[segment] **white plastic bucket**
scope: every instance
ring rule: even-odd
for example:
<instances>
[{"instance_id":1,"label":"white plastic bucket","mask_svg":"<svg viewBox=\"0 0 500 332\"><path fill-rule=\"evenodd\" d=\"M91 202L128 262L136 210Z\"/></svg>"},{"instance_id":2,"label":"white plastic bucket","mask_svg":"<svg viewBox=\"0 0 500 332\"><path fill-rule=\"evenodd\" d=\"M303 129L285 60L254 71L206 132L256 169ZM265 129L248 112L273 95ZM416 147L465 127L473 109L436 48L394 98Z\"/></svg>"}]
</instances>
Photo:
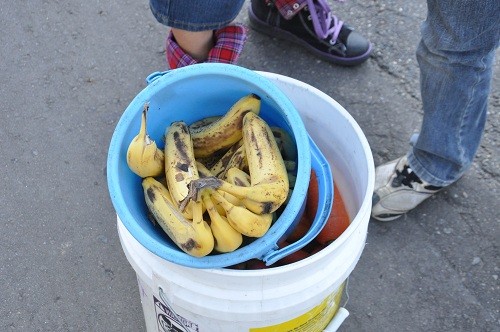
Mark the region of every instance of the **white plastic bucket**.
<instances>
[{"instance_id":1,"label":"white plastic bucket","mask_svg":"<svg viewBox=\"0 0 500 332\"><path fill-rule=\"evenodd\" d=\"M364 248L371 208L371 198L374 182L374 169L372 155L367 141L358 125L345 109L327 95L309 85L287 77L270 73L260 72L282 89L298 110L310 134L330 163L337 183L352 219L351 224L338 239L321 251L299 262L279 267L259 270L201 269L183 266L158 257L138 242L118 218L118 231L124 252L137 275L147 330L152 331L214 332L221 331L277 332L282 331L298 332L335 331L349 313L339 305L344 284L357 263Z\"/></svg>"}]
</instances>

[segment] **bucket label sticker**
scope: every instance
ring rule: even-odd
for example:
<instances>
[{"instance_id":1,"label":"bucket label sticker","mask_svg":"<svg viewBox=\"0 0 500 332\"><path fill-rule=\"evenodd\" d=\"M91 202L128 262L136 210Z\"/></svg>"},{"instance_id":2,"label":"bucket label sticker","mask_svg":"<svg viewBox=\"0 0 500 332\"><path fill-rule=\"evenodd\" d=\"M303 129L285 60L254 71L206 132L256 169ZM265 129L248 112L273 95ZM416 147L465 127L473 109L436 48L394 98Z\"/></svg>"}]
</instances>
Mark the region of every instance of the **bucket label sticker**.
<instances>
[{"instance_id":1,"label":"bucket label sticker","mask_svg":"<svg viewBox=\"0 0 500 332\"><path fill-rule=\"evenodd\" d=\"M285 322L276 325L256 328L250 328L248 332L313 332L322 331L331 321L337 312L340 306L340 302L342 295L344 284L342 284L337 290L329 295L318 305L302 315Z\"/></svg>"},{"instance_id":2,"label":"bucket label sticker","mask_svg":"<svg viewBox=\"0 0 500 332\"><path fill-rule=\"evenodd\" d=\"M199 332L198 325L177 314L173 309L167 302L163 302L157 298L153 294L153 298L157 321L158 331L161 332ZM160 290L160 297L162 295Z\"/></svg>"}]
</instances>

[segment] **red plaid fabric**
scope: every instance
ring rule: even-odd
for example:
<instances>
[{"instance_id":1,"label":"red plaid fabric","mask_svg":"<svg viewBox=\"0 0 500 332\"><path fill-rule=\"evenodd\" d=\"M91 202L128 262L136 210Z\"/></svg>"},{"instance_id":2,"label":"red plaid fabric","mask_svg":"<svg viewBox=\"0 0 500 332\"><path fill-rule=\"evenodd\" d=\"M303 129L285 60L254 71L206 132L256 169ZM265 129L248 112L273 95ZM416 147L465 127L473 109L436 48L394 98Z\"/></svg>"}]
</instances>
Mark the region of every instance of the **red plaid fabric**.
<instances>
[{"instance_id":1,"label":"red plaid fabric","mask_svg":"<svg viewBox=\"0 0 500 332\"><path fill-rule=\"evenodd\" d=\"M168 64L170 69L173 69L190 65L198 63L197 61L183 51L181 47L177 43L174 38L174 37L171 31L167 38L166 52L166 56Z\"/></svg>"},{"instance_id":2,"label":"red plaid fabric","mask_svg":"<svg viewBox=\"0 0 500 332\"><path fill-rule=\"evenodd\" d=\"M233 25L217 30L215 33L215 38L216 42L214 47L209 52L207 62L236 63L243 48L246 39L247 29L242 25Z\"/></svg>"},{"instance_id":3,"label":"red plaid fabric","mask_svg":"<svg viewBox=\"0 0 500 332\"><path fill-rule=\"evenodd\" d=\"M213 62L234 64L238 59L246 40L247 29L242 25L238 24L225 27L215 31L214 35L215 41L215 45L209 52L206 62ZM167 38L166 56L170 69L173 69L199 63L189 55L185 53L175 40L171 32L170 33Z\"/></svg>"},{"instance_id":4,"label":"red plaid fabric","mask_svg":"<svg viewBox=\"0 0 500 332\"><path fill-rule=\"evenodd\" d=\"M282 16L286 19L290 19L297 13L307 5L306 0L274 0L274 4L279 11ZM269 3L272 0L267 0L265 1Z\"/></svg>"}]
</instances>

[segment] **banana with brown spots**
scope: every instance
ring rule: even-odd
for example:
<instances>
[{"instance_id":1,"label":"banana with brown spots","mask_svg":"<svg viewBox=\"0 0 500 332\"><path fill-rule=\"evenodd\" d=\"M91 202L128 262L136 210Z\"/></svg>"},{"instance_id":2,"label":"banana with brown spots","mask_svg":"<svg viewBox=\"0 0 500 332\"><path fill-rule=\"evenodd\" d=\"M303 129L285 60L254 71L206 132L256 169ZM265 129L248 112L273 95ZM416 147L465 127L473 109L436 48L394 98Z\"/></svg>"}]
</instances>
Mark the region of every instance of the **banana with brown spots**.
<instances>
[{"instance_id":1,"label":"banana with brown spots","mask_svg":"<svg viewBox=\"0 0 500 332\"><path fill-rule=\"evenodd\" d=\"M240 140L228 149L226 153L210 168L210 170L214 176L223 179L225 176L228 169L234 167L241 169L247 168L248 164L246 158L245 150L243 144L243 140Z\"/></svg>"},{"instance_id":2,"label":"banana with brown spots","mask_svg":"<svg viewBox=\"0 0 500 332\"><path fill-rule=\"evenodd\" d=\"M256 114L260 113L261 98L255 94L248 94L240 99L221 117L206 125L194 126L190 130L192 137L195 156L198 158L209 156L219 150L226 149L239 141L242 137L242 120L245 115L250 112Z\"/></svg>"},{"instance_id":3,"label":"banana with brown spots","mask_svg":"<svg viewBox=\"0 0 500 332\"><path fill-rule=\"evenodd\" d=\"M259 203L244 205L253 212L259 214L268 214L274 212L286 201L289 191L289 182L287 170L284 161L272 132L268 124L259 116L254 113L250 112L243 117L243 139L250 178L250 187L235 185L221 179L214 177L208 177L192 181L190 184L189 194L185 200L197 199L198 192L204 188L211 188L225 191L235 196L241 200L247 200Z\"/></svg>"},{"instance_id":4,"label":"banana with brown spots","mask_svg":"<svg viewBox=\"0 0 500 332\"><path fill-rule=\"evenodd\" d=\"M214 238L209 225L203 219L203 214L201 202L192 204L193 220L189 220L182 215L175 205L168 190L163 184L151 177L146 177L142 182L146 204L149 210L152 214L155 220L161 227L173 242L182 250L188 254L197 257L202 257L207 255L213 251L214 247Z\"/></svg>"},{"instance_id":5,"label":"banana with brown spots","mask_svg":"<svg viewBox=\"0 0 500 332\"><path fill-rule=\"evenodd\" d=\"M193 219L193 209L194 201L199 201L198 197L193 201L189 201L186 206L181 203L186 197L189 191L188 186L191 181L199 178L199 174L194 156L192 139L186 123L182 121L175 121L168 126L165 133L165 170L167 187L172 197L173 202L180 210L184 217L189 219Z\"/></svg>"}]
</instances>

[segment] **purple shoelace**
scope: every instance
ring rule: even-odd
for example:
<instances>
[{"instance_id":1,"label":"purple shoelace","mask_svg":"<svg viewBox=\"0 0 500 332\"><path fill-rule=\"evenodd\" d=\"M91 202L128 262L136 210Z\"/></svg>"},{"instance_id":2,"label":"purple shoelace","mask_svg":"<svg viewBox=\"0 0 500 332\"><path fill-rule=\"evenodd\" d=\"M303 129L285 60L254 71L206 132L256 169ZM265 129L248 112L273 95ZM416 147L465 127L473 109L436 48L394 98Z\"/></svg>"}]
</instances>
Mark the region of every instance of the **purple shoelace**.
<instances>
[{"instance_id":1,"label":"purple shoelace","mask_svg":"<svg viewBox=\"0 0 500 332\"><path fill-rule=\"evenodd\" d=\"M332 14L331 10L326 1L327 0L306 0L307 2L313 24L314 29L317 35L320 39L324 39L331 35L332 37L329 41L332 45L336 43L338 36L343 25L343 21L339 20L336 16ZM343 2L343 0L339 0L339 2Z\"/></svg>"}]
</instances>

